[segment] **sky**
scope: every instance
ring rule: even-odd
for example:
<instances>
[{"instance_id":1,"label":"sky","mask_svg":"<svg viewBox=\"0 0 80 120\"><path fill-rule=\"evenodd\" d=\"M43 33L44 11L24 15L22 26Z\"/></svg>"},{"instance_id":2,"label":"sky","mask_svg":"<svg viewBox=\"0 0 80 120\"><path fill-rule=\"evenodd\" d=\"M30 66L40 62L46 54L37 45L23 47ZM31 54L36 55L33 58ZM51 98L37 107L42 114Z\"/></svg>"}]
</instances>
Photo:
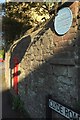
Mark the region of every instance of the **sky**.
<instances>
[{"instance_id":1,"label":"sky","mask_svg":"<svg viewBox=\"0 0 80 120\"><path fill-rule=\"evenodd\" d=\"M0 0L0 3L3 3L7 0Z\"/></svg>"}]
</instances>

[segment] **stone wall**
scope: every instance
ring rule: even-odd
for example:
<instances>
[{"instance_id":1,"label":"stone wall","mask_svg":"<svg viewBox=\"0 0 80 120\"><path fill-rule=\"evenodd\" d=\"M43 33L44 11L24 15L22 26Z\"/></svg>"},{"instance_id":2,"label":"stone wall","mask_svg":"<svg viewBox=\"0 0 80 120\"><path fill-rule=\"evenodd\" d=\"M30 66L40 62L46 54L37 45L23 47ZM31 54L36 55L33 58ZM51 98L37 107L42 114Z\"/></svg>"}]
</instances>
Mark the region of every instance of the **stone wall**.
<instances>
[{"instance_id":1,"label":"stone wall","mask_svg":"<svg viewBox=\"0 0 80 120\"><path fill-rule=\"evenodd\" d=\"M71 8L73 15L73 21L72 25L70 29L65 35L61 36L56 35L56 34L53 27L53 18L46 24L42 30L38 32L38 34L32 37L31 38L31 33L28 37L28 35L16 44L16 45L13 49L12 53L11 54L10 67L13 71L14 65L12 61L15 55L19 58L19 72L20 70L19 78L19 82L18 86L19 90L19 94L24 102L25 106L24 106L32 118L45 118L46 116L46 95L51 94L53 99L54 99L76 110L78 110L77 106L76 105L78 101L78 71L77 58L78 60L77 49L77 27L78 21L77 17L78 11L78 2L73 2L69 7ZM53 113L53 118L55 117L62 118L62 116L57 114L58 113Z\"/></svg>"},{"instance_id":2,"label":"stone wall","mask_svg":"<svg viewBox=\"0 0 80 120\"><path fill-rule=\"evenodd\" d=\"M78 100L80 104L80 93L79 95L80 91L80 74L79 76L80 72L80 51L79 53L80 49L80 3L79 1L79 5L78 18L78 26L77 39L78 52Z\"/></svg>"}]
</instances>

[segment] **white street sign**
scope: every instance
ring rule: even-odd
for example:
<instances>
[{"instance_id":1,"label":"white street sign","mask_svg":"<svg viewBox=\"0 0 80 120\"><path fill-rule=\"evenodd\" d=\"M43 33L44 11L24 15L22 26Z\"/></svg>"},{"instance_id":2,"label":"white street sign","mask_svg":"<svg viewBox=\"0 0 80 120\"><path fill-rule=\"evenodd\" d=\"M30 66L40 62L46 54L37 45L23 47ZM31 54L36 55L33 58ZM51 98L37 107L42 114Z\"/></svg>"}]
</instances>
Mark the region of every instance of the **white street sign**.
<instances>
[{"instance_id":1,"label":"white street sign","mask_svg":"<svg viewBox=\"0 0 80 120\"><path fill-rule=\"evenodd\" d=\"M69 119L71 119L74 120L72 119L79 120L80 120L80 115L72 110L58 103L53 100L49 99L49 107L58 113L65 117Z\"/></svg>"}]
</instances>

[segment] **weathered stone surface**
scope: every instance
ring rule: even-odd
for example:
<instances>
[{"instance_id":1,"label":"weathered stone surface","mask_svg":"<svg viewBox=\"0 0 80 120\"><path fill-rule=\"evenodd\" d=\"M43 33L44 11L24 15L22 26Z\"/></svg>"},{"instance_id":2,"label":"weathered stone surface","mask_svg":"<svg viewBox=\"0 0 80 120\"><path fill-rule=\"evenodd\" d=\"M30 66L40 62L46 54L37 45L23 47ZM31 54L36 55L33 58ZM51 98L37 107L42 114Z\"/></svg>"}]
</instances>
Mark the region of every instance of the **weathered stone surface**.
<instances>
[{"instance_id":1,"label":"weathered stone surface","mask_svg":"<svg viewBox=\"0 0 80 120\"><path fill-rule=\"evenodd\" d=\"M64 59L60 58L58 59L51 57L51 58L48 62L54 65L59 65L70 66L74 66L75 64L75 63L74 59Z\"/></svg>"},{"instance_id":2,"label":"weathered stone surface","mask_svg":"<svg viewBox=\"0 0 80 120\"><path fill-rule=\"evenodd\" d=\"M62 66L54 66L53 69L53 73L56 75L61 76L59 75L67 76L68 73L67 68L68 67Z\"/></svg>"},{"instance_id":3,"label":"weathered stone surface","mask_svg":"<svg viewBox=\"0 0 80 120\"><path fill-rule=\"evenodd\" d=\"M59 76L58 78L58 82L62 82L60 83L68 85L73 85L73 81L71 81L71 79L63 76Z\"/></svg>"},{"instance_id":4,"label":"weathered stone surface","mask_svg":"<svg viewBox=\"0 0 80 120\"><path fill-rule=\"evenodd\" d=\"M75 47L77 43L78 42L75 42L77 38L76 37L75 26L73 30L73 26L65 35L61 36L59 36L51 29L49 23L47 26L48 29L42 30L42 34L37 37L33 38L33 42L35 39L35 41L24 55L23 60L20 61L20 67L21 71L22 81L20 81L21 87L20 89L20 85L19 87L21 97L24 101L26 110L27 110L32 118L45 118L46 116L46 96L49 94L51 94L53 98L54 98L64 104L70 106L74 108L76 101L78 101L78 84L77 67L74 66L76 66L75 59L76 51ZM23 95L21 89L26 92ZM59 117L56 112L55 115L55 116L59 118ZM76 14L73 14L73 18L75 15ZM52 25L52 20L50 24ZM27 83L27 87L26 85Z\"/></svg>"},{"instance_id":5,"label":"weathered stone surface","mask_svg":"<svg viewBox=\"0 0 80 120\"><path fill-rule=\"evenodd\" d=\"M76 67L68 67L68 77L76 78L78 74L77 72L78 72Z\"/></svg>"}]
</instances>

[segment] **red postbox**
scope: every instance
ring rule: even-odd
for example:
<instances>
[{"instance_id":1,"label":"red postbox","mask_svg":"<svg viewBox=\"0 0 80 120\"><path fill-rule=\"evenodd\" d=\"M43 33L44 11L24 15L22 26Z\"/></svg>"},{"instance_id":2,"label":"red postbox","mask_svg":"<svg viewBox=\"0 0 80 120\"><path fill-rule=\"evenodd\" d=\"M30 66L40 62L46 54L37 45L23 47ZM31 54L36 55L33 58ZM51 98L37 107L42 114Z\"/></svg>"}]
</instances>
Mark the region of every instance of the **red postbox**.
<instances>
[{"instance_id":1,"label":"red postbox","mask_svg":"<svg viewBox=\"0 0 80 120\"><path fill-rule=\"evenodd\" d=\"M13 81L13 87L17 95L18 93L18 57L16 55L13 60L14 62L14 68Z\"/></svg>"}]
</instances>

